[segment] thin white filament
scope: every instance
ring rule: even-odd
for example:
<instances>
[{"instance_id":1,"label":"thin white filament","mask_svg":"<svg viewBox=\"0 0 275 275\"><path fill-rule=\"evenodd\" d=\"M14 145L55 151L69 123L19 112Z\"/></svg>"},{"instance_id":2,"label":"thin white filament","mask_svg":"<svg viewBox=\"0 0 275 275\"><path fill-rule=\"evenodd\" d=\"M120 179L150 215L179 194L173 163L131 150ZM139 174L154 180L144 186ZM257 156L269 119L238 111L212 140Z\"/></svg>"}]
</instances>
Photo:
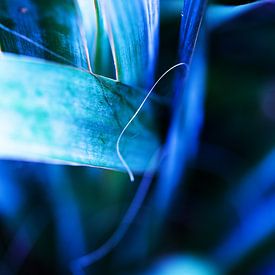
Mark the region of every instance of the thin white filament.
<instances>
[{"instance_id":1,"label":"thin white filament","mask_svg":"<svg viewBox=\"0 0 275 275\"><path fill-rule=\"evenodd\" d=\"M155 83L149 91L144 99L134 114L130 119L121 132L117 140L116 144L116 148L117 154L121 162L125 168L130 178L130 181L133 182L135 181L134 175L131 169L128 164L125 160L121 153L120 149L120 145L121 139L127 129L134 119L135 119L142 108L153 91L156 86L161 80L164 76L165 76L171 71L176 68L180 66L184 66L188 67L188 65L186 63L182 62L173 66L163 73Z\"/></svg>"}]
</instances>

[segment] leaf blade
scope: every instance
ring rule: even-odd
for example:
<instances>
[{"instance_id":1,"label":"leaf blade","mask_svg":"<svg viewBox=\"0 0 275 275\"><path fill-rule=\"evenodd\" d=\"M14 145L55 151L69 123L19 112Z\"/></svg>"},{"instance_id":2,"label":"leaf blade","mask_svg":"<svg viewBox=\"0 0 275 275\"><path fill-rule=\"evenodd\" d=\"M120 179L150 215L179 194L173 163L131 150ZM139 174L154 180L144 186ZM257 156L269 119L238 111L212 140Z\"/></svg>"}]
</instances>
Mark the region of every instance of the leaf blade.
<instances>
[{"instance_id":1,"label":"leaf blade","mask_svg":"<svg viewBox=\"0 0 275 275\"><path fill-rule=\"evenodd\" d=\"M175 78L174 94L174 102L171 123L167 136L167 140L165 150L167 156L163 164L165 168L161 170L160 174L158 191L155 197L158 202L161 198L162 204L158 206L161 214L165 213L171 202L172 195L184 175L187 163L195 155L202 120L204 92L205 70L204 36L195 50L195 48L206 3L202 0L184 1L180 31L179 56L180 62L184 62L188 68L177 74ZM194 60L191 62L194 50L195 52Z\"/></svg>"},{"instance_id":2,"label":"leaf blade","mask_svg":"<svg viewBox=\"0 0 275 275\"><path fill-rule=\"evenodd\" d=\"M0 22L0 35L2 50L8 52L16 53L29 56L41 58L86 69L88 69L88 65L87 58L79 26L79 20L75 4L73 0L50 0L46 2L41 0L4 0L1 1Z\"/></svg>"},{"instance_id":3,"label":"leaf blade","mask_svg":"<svg viewBox=\"0 0 275 275\"><path fill-rule=\"evenodd\" d=\"M116 68L116 76L119 81L132 86L143 87L147 87L151 85L153 80L155 60L157 53L158 46L159 10L159 0L155 0L111 1L102 0L98 1L100 10L106 23Z\"/></svg>"},{"instance_id":4,"label":"leaf blade","mask_svg":"<svg viewBox=\"0 0 275 275\"><path fill-rule=\"evenodd\" d=\"M0 156L2 157L51 162L59 162L67 164L87 165L120 170L124 170L116 154L115 143L120 132L144 97L143 93L109 79L88 74L80 70L32 58L25 58L5 53L0 59L0 77L1 89L0 116ZM160 143L157 131L153 125L154 118L151 107L147 105L141 115L129 129L122 140L121 147L126 160L135 172L142 172L146 167L148 161Z\"/></svg>"}]
</instances>

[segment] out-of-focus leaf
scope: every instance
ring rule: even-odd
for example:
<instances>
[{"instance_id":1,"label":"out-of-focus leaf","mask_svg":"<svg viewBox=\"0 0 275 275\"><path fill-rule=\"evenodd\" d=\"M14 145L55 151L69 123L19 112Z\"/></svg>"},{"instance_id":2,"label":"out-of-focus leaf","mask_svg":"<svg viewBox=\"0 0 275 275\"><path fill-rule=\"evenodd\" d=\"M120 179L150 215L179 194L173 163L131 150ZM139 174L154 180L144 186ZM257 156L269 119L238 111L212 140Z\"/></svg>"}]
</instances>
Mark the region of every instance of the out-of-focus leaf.
<instances>
[{"instance_id":1,"label":"out-of-focus leaf","mask_svg":"<svg viewBox=\"0 0 275 275\"><path fill-rule=\"evenodd\" d=\"M15 217L18 210L22 208L23 195L24 193L21 189L21 187L16 184L16 178L12 170L11 172L8 164L0 162L0 218L1 218L5 217L10 219Z\"/></svg>"},{"instance_id":2,"label":"out-of-focus leaf","mask_svg":"<svg viewBox=\"0 0 275 275\"><path fill-rule=\"evenodd\" d=\"M98 0L100 12L103 16L107 26L110 41L115 63L117 79L126 84L134 86L145 87L152 84L153 80L155 60L157 54L158 44L159 12L159 0L148 0L116 1L103 0L99 1Z\"/></svg>"},{"instance_id":3,"label":"out-of-focus leaf","mask_svg":"<svg viewBox=\"0 0 275 275\"><path fill-rule=\"evenodd\" d=\"M184 2L182 14L182 19L180 29L180 62L184 62L189 65L195 46L201 24L205 9L206 1L202 0L189 0Z\"/></svg>"},{"instance_id":4,"label":"out-of-focus leaf","mask_svg":"<svg viewBox=\"0 0 275 275\"><path fill-rule=\"evenodd\" d=\"M37 241L41 235L41 234L45 228L49 223L49 219L42 214L41 216L41 209L36 208L26 216L15 233L13 238L10 242L7 250L3 256L2 260L4 259L3 263L0 264L0 270L1 274L17 274L29 255ZM9 266L5 266L5 263L13 263ZM20 250L20 253L17 251Z\"/></svg>"},{"instance_id":5,"label":"out-of-focus leaf","mask_svg":"<svg viewBox=\"0 0 275 275\"><path fill-rule=\"evenodd\" d=\"M121 131L144 98L143 92L131 88L113 80L89 74L81 70L32 58L25 58L5 53L0 59L0 76L1 90L0 113L0 157L5 158L12 158L28 160L58 162L88 165L117 169L123 168L116 154L116 141ZM143 172L152 155L159 145L159 138L153 122L152 100L147 104L137 119L129 128L121 142L121 152L134 171Z\"/></svg>"},{"instance_id":6,"label":"out-of-focus leaf","mask_svg":"<svg viewBox=\"0 0 275 275\"><path fill-rule=\"evenodd\" d=\"M160 181L157 200L161 199L160 209L165 210L170 202L171 195L182 176L186 163L195 153L202 121L204 92L205 66L204 40L203 38L198 49L193 62L186 77L186 67L184 73L178 74L175 83L175 93L173 113L170 129L168 134L166 147L167 157L163 164L165 168L161 170ZM185 63L189 66L194 49L199 29L203 14L205 1L185 1L181 26L180 55L180 61Z\"/></svg>"},{"instance_id":7,"label":"out-of-focus leaf","mask_svg":"<svg viewBox=\"0 0 275 275\"><path fill-rule=\"evenodd\" d=\"M174 1L166 0L161 0L161 5L160 9L161 17L162 20L174 20L178 17L176 16L180 16L182 11L183 0L172 0Z\"/></svg>"},{"instance_id":8,"label":"out-of-focus leaf","mask_svg":"<svg viewBox=\"0 0 275 275\"><path fill-rule=\"evenodd\" d=\"M216 275L220 274L217 268L211 263L205 260L195 256L186 254L187 255L170 255L156 262L148 272L143 273L143 275L167 275L171 274L178 275L182 274L191 275Z\"/></svg>"},{"instance_id":9,"label":"out-of-focus leaf","mask_svg":"<svg viewBox=\"0 0 275 275\"><path fill-rule=\"evenodd\" d=\"M214 257L215 261L221 265L225 270L232 269L259 244L264 241L272 235L275 231L275 196L273 195L258 205L243 218L240 223L229 235L214 252Z\"/></svg>"},{"instance_id":10,"label":"out-of-focus leaf","mask_svg":"<svg viewBox=\"0 0 275 275\"><path fill-rule=\"evenodd\" d=\"M51 165L48 168L47 178L44 185L46 194L51 202L52 209L54 216L56 227L57 238L56 245L60 255L61 266L68 267L71 260L83 254L85 249L82 224L81 223L80 212L78 206L78 202L72 188L72 184L64 167L62 166ZM66 270L63 271L65 274Z\"/></svg>"},{"instance_id":11,"label":"out-of-focus leaf","mask_svg":"<svg viewBox=\"0 0 275 275\"><path fill-rule=\"evenodd\" d=\"M154 173L151 172L152 168L151 165L155 166L156 159L159 159L159 151L160 150L156 151L149 164L144 174L144 176L134 197L126 213L122 219L121 222L115 231L108 240L95 250L75 260L71 265L71 269L74 274L81 274L83 269L94 264L96 262L103 258L115 248L125 235L126 233L139 211L139 210L143 203L151 183L153 179Z\"/></svg>"},{"instance_id":12,"label":"out-of-focus leaf","mask_svg":"<svg viewBox=\"0 0 275 275\"><path fill-rule=\"evenodd\" d=\"M275 149L268 153L265 157L257 166L250 170L248 174L243 178L237 186L237 188L234 188L230 193L230 200L234 206L235 206L241 217L244 217L248 211L249 211L263 199L267 195L269 190L271 190L275 183Z\"/></svg>"},{"instance_id":13,"label":"out-of-focus leaf","mask_svg":"<svg viewBox=\"0 0 275 275\"><path fill-rule=\"evenodd\" d=\"M177 184L183 175L188 161L195 156L197 150L199 135L201 129L203 117L203 113L205 74L206 67L205 60L204 45L203 41L196 51L194 56L189 74L184 87L179 95L180 100L176 102L176 106L170 128L167 145L167 160L164 162L165 168L161 174L161 182L158 196L162 198L161 208L167 207L170 201L171 196L175 190ZM183 79L178 79L178 87L183 84Z\"/></svg>"},{"instance_id":14,"label":"out-of-focus leaf","mask_svg":"<svg viewBox=\"0 0 275 275\"><path fill-rule=\"evenodd\" d=\"M269 18L274 20L275 14L275 0L261 0L250 3L246 4L237 6L231 6L213 5L208 8L207 13L207 25L210 30L217 28L228 22L245 15L249 15L253 17L252 20L255 20L256 15L261 18L260 22L263 19Z\"/></svg>"},{"instance_id":15,"label":"out-of-focus leaf","mask_svg":"<svg viewBox=\"0 0 275 275\"><path fill-rule=\"evenodd\" d=\"M83 37L80 30L80 22L74 0L9 0L2 0L0 3L0 38L2 51L17 53L24 55L43 58L49 60L72 65L83 68L88 69L87 58L83 41Z\"/></svg>"}]
</instances>

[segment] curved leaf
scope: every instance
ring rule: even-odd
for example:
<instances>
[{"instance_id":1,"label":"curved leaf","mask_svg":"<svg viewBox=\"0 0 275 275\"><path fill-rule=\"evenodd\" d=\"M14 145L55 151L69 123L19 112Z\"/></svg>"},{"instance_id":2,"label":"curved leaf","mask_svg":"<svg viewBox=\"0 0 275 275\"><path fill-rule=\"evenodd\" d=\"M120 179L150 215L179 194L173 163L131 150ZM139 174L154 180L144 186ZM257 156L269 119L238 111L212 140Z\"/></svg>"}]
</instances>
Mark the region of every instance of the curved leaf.
<instances>
[{"instance_id":1,"label":"curved leaf","mask_svg":"<svg viewBox=\"0 0 275 275\"><path fill-rule=\"evenodd\" d=\"M92 75L78 69L31 58L24 58L8 54L4 54L0 59L0 76L1 90L0 113L0 158L14 158L27 160L57 162L88 165L122 170L123 166L117 157L115 144L120 133L143 99L145 94L115 81L105 78ZM140 115L126 132L121 143L121 151L130 165L133 171L140 172L144 171L148 161L160 143L157 132L154 126L154 118L152 110L152 104L147 104Z\"/></svg>"}]
</instances>

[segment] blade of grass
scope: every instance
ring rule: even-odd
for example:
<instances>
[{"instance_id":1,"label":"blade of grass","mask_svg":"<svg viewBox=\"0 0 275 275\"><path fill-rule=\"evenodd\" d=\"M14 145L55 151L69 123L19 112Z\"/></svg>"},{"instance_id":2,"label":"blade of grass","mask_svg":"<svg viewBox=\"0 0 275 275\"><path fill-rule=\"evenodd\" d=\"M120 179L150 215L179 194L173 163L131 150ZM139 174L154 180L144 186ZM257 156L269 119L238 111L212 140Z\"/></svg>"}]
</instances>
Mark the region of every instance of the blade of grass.
<instances>
[{"instance_id":1,"label":"blade of grass","mask_svg":"<svg viewBox=\"0 0 275 275\"><path fill-rule=\"evenodd\" d=\"M109 79L92 75L77 69L32 58L25 58L5 53L0 60L0 76L1 90L0 113L0 158L12 158L37 161L58 162L70 164L88 165L113 169L124 170L122 165L116 153L116 141L124 126L131 117L144 98L144 93ZM143 109L138 117L125 134L121 142L121 150L127 162L135 172L143 172L148 161L155 150L160 144L158 132L154 123L153 106L158 107L151 101Z\"/></svg>"},{"instance_id":2,"label":"blade of grass","mask_svg":"<svg viewBox=\"0 0 275 275\"><path fill-rule=\"evenodd\" d=\"M111 76L109 77L115 78L115 73L114 62L111 50L111 48L107 32L107 29L106 22L104 22L103 17L101 14L100 9L100 5L98 0L94 0L95 9L96 15L96 24L97 28L96 33L96 42L94 50L94 67L95 73L106 76Z\"/></svg>"},{"instance_id":3,"label":"blade of grass","mask_svg":"<svg viewBox=\"0 0 275 275\"><path fill-rule=\"evenodd\" d=\"M155 59L157 55L158 43L159 11L159 1L155 0L111 1L103 0L101 1L97 1L99 4L99 10L105 21L107 28L110 42L115 62L117 80L129 85L143 87L147 87L151 86L153 82Z\"/></svg>"},{"instance_id":4,"label":"blade of grass","mask_svg":"<svg viewBox=\"0 0 275 275\"><path fill-rule=\"evenodd\" d=\"M46 1L42 0L2 0L0 4L0 27L0 36L2 51L9 52L30 56L43 58L61 63L73 65L77 67L88 69L88 64L85 49L78 22L79 20L74 1L72 0L50 0ZM42 47L37 47L38 43ZM64 57L59 58L58 56Z\"/></svg>"}]
</instances>

